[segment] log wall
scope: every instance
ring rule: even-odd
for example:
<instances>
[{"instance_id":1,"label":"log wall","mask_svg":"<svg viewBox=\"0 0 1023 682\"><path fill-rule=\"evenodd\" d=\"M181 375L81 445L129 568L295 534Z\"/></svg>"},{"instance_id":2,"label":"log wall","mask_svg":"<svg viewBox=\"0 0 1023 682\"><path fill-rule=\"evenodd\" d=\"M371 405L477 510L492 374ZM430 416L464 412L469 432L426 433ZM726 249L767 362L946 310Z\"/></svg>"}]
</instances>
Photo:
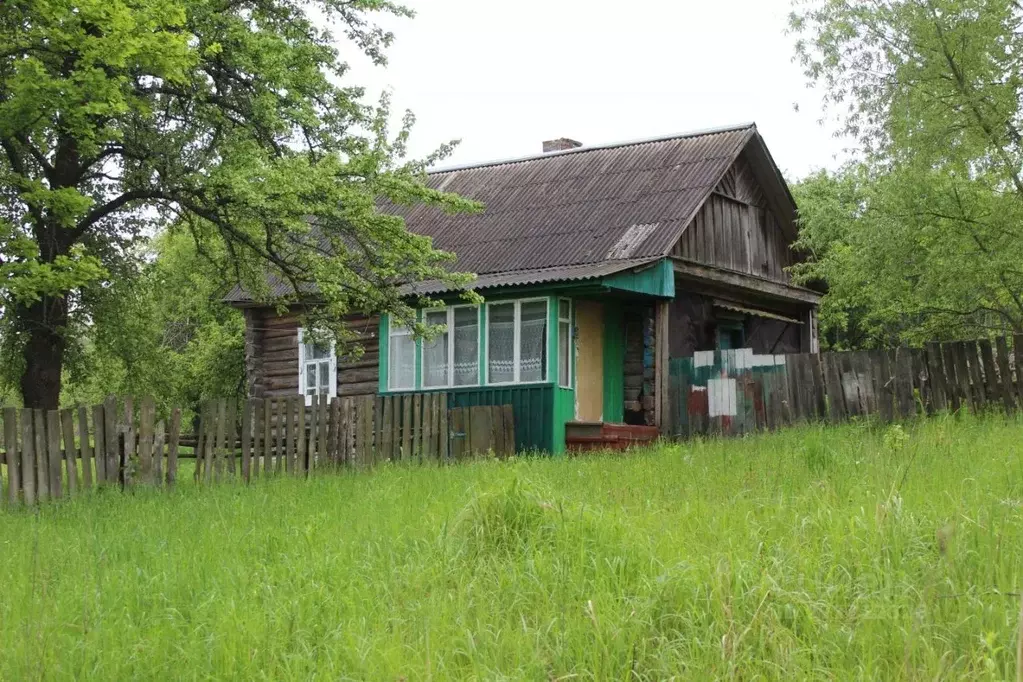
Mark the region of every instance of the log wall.
<instances>
[{"instance_id":1,"label":"log wall","mask_svg":"<svg viewBox=\"0 0 1023 682\"><path fill-rule=\"evenodd\" d=\"M297 394L299 389L298 342L299 315L296 311L280 314L271 309L252 308L245 311L246 329L245 343L247 382L250 398L280 397ZM338 396L374 395L378 392L379 360L379 316L351 315L345 321L358 334L357 342L364 352L357 358L350 352L338 358Z\"/></svg>"}]
</instances>

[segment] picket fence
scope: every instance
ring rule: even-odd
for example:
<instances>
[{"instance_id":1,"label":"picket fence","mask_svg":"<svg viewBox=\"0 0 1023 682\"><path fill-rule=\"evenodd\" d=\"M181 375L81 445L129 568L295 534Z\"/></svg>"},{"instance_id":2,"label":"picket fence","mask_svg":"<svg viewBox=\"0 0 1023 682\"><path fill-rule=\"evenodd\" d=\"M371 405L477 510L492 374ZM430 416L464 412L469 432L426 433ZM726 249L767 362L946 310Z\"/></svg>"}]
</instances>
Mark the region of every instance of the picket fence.
<instances>
[{"instance_id":1,"label":"picket fence","mask_svg":"<svg viewBox=\"0 0 1023 682\"><path fill-rule=\"evenodd\" d=\"M313 397L311 406L299 396L238 402L230 398L208 402L202 410L198 432L194 440L197 481L211 481L240 474L244 479L283 472L304 473L323 467L368 466L384 461L449 461L490 452L500 457L514 454L514 419L510 405L448 409L446 393L427 393L378 397L340 398Z\"/></svg>"},{"instance_id":2,"label":"picket fence","mask_svg":"<svg viewBox=\"0 0 1023 682\"><path fill-rule=\"evenodd\" d=\"M825 420L835 423L859 417L870 417L885 422L943 411L1001 409L1011 412L1023 407L1023 335L1015 335L1011 345L1006 337L968 341L927 344L925 348L787 355L755 355L748 349L697 353L691 358L671 359L669 383L670 421L665 432L677 437L710 434L740 434L814 420Z\"/></svg>"},{"instance_id":3,"label":"picket fence","mask_svg":"<svg viewBox=\"0 0 1023 682\"><path fill-rule=\"evenodd\" d=\"M101 485L113 483L130 486L139 483L157 485L174 484L177 474L181 413L180 409L171 410L169 422L157 421L153 398L142 398L136 419L133 399L129 397L120 402L111 396L101 405L59 410L23 409L8 407L3 409L3 456L0 460L5 466L3 498L9 502L33 504L74 494Z\"/></svg>"},{"instance_id":4,"label":"picket fence","mask_svg":"<svg viewBox=\"0 0 1023 682\"><path fill-rule=\"evenodd\" d=\"M170 410L168 422L157 421L154 399L143 397L136 412L134 398L109 398L101 405L47 411L9 407L3 409L2 496L10 504L46 502L106 484L130 488L136 485L175 485L180 459L195 458L195 482L209 483L239 476L246 481L272 474L306 474L321 467L367 467L383 461L454 461L485 454L503 457L514 454L514 418L511 405L448 409L446 393L424 393L399 396L325 399L317 396L308 407L301 396L263 400L216 399L203 404L196 434L181 434L181 409Z\"/></svg>"}]
</instances>

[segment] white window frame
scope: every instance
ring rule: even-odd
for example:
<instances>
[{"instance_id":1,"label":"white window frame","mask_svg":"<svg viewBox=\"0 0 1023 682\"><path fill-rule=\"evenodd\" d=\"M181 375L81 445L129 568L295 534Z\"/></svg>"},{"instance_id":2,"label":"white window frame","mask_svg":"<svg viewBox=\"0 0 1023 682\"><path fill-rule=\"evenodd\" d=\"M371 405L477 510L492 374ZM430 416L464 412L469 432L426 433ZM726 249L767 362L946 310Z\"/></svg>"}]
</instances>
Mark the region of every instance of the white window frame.
<instances>
[{"instance_id":1,"label":"white window frame","mask_svg":"<svg viewBox=\"0 0 1023 682\"><path fill-rule=\"evenodd\" d=\"M451 306L423 309L423 320L425 325L428 313L446 312L445 331L448 335L447 362L447 373L444 384L426 386L425 381L426 372L425 363L425 349L424 347L423 359L420 364L420 384L424 390L451 388L465 388L482 385L482 368L477 369L481 377L475 384L455 385L454 380L454 352L455 348L454 329L454 318L456 309L467 308L472 309L476 312L477 326L477 362L478 364L479 348L482 336L479 321L479 306L471 304L460 304Z\"/></svg>"},{"instance_id":2,"label":"white window frame","mask_svg":"<svg viewBox=\"0 0 1023 682\"><path fill-rule=\"evenodd\" d=\"M558 360L559 364L557 381L559 387L571 389L573 386L573 378L574 330L572 322L572 313L573 311L572 300L568 298L558 298L556 301L558 308ZM560 336L561 332L561 323L567 323L567 356L565 359L567 366L567 384L561 384L561 368L560 364L562 360L560 356L561 342ZM566 303L568 307L568 318L561 318L561 305L562 301Z\"/></svg>"},{"instance_id":3,"label":"white window frame","mask_svg":"<svg viewBox=\"0 0 1023 682\"><path fill-rule=\"evenodd\" d=\"M488 302L485 335L486 356L487 360L481 380L481 385L495 386L525 384L537 384L550 383L550 336L551 332L550 317L551 298L547 297L535 297L529 298ZM522 382L520 378L521 374L521 304L531 302L544 302L546 310L546 330L544 342L544 348L548 355L544 377L537 381ZM491 306L514 304L513 346L514 380L502 382L491 382L489 376L490 353L489 344L489 330L492 318L490 312Z\"/></svg>"},{"instance_id":4,"label":"white window frame","mask_svg":"<svg viewBox=\"0 0 1023 682\"><path fill-rule=\"evenodd\" d=\"M306 358L305 328L298 328L298 350L299 394L303 396L306 405L312 405L312 396L307 394L306 365L314 362L318 364L325 362L323 358L314 360ZM329 351L327 360L329 364L328 398L332 399L337 396L337 359L334 339L330 339ZM319 369L317 367L317 376Z\"/></svg>"},{"instance_id":5,"label":"white window frame","mask_svg":"<svg viewBox=\"0 0 1023 682\"><path fill-rule=\"evenodd\" d=\"M415 391L417 386L416 365L422 363L417 363L419 348L419 344L414 342L413 345L413 371L411 386L395 386L394 383L395 372L391 366L391 355L392 339L397 336L412 336L412 330L405 326L395 326L394 321L394 317L389 315L388 318L388 352L386 360L388 371L387 382L389 391Z\"/></svg>"}]
</instances>

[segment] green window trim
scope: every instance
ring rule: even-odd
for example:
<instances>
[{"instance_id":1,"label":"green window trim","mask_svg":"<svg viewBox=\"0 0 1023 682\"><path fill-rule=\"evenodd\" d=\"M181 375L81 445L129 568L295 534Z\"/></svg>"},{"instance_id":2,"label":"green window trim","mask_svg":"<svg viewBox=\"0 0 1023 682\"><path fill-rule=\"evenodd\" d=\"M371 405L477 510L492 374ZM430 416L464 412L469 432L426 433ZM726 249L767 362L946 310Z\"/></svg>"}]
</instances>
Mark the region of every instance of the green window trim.
<instances>
[{"instance_id":1,"label":"green window trim","mask_svg":"<svg viewBox=\"0 0 1023 682\"><path fill-rule=\"evenodd\" d=\"M556 313L555 317L556 347L556 367L557 385L561 388L571 389L574 385L575 376L573 358L575 354L575 336L572 299L559 296L555 301ZM562 383L562 362L566 364L567 374L566 380ZM563 358L561 354L563 340L566 352ZM564 315L562 309L563 303L566 307Z\"/></svg>"},{"instance_id":2,"label":"green window trim","mask_svg":"<svg viewBox=\"0 0 1023 682\"><path fill-rule=\"evenodd\" d=\"M481 386L511 386L532 383L553 383L552 376L552 342L551 297L545 296L486 302L488 322L484 330L485 342L489 353L490 344L491 326L489 322L492 309L498 306L513 305L513 339L512 343L513 357L513 373L514 377L512 381L491 381L489 362L485 369L485 376L481 377ZM544 367L544 375L538 380L521 380L522 362L521 358L522 342L522 308L524 304L542 302L545 306L545 338L543 343L546 348L546 363Z\"/></svg>"},{"instance_id":3,"label":"green window trim","mask_svg":"<svg viewBox=\"0 0 1023 682\"><path fill-rule=\"evenodd\" d=\"M423 380L424 373L421 368L417 370L416 380L426 390L480 386L482 365L477 365L477 383L463 384L456 383L455 374L455 345L456 311L464 309L471 309L476 311L476 323L477 363L479 359L479 347L483 340L480 310L480 306L472 304L455 304L447 306L424 309L418 312L424 321L428 318L429 314L443 312L445 316L445 333L448 337L447 364L445 383L426 386ZM425 366L425 346L420 339L419 343L421 356Z\"/></svg>"},{"instance_id":4,"label":"green window trim","mask_svg":"<svg viewBox=\"0 0 1023 682\"><path fill-rule=\"evenodd\" d=\"M479 375L477 384L436 386L423 386L423 339L415 339L415 374L414 385L410 387L390 387L391 376L390 367L391 315L385 314L381 315L379 331L380 346L379 357L379 394L406 393L416 391L433 391L493 388L511 388L523 386L555 386L565 390L573 390L575 381L575 355L573 346L569 349L570 377L569 386L559 386L560 373L559 336L562 321L559 317L559 305L562 300L570 302L570 317L569 332L574 342L575 307L570 298L548 295L540 296L510 297L490 300L476 307L479 315ZM543 300L546 306L546 373L542 380L534 380L507 382L490 382L489 347L491 307L505 303L516 303L514 352L517 359L521 350L520 346L521 304ZM448 311L458 307L467 307L471 304L454 303L443 308ZM423 322L425 310L417 310L417 320ZM521 367L516 363L515 375L519 374Z\"/></svg>"}]
</instances>

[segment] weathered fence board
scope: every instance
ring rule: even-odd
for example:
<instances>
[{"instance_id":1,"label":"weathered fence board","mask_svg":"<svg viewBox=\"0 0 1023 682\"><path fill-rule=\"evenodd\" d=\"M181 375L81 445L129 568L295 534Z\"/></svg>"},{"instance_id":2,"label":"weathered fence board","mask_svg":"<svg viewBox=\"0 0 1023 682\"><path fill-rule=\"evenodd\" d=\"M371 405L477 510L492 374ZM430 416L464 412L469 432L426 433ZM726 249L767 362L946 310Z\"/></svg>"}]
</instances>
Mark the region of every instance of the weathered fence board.
<instances>
[{"instance_id":1,"label":"weathered fence board","mask_svg":"<svg viewBox=\"0 0 1023 682\"><path fill-rule=\"evenodd\" d=\"M20 469L21 465L17 439L18 425L17 412L16 408L8 407L3 410L4 426L5 460L7 467L7 498L9 503L14 504L18 502L21 485Z\"/></svg>"},{"instance_id":2,"label":"weathered fence board","mask_svg":"<svg viewBox=\"0 0 1023 682\"><path fill-rule=\"evenodd\" d=\"M671 360L670 409L672 436L683 437L701 434L739 434L758 429L772 429L797 422L823 420L835 423L858 417L873 417L885 422L948 410L968 409L975 412L997 406L1008 412L1023 408L1023 334L1009 340L1004 337L961 342L932 343L921 349L821 353L817 355L757 356L747 349L704 353L698 358L679 358Z\"/></svg>"},{"instance_id":3,"label":"weathered fence board","mask_svg":"<svg viewBox=\"0 0 1023 682\"><path fill-rule=\"evenodd\" d=\"M357 398L314 398L307 408L304 398L296 396L280 400L211 400L199 408L195 433L183 439L195 460L195 483L212 483L239 477L244 481L285 471L299 476L329 464L368 466L379 461L447 461L475 455L512 456L515 451L515 415L511 405L481 406L449 409L446 392ZM151 397L117 399L111 396L101 405L44 411L9 407L2 410L0 467L7 469L0 479L0 502L29 504L76 495L115 481L124 487L139 485L176 485L181 443L182 410L174 408L157 420L157 406Z\"/></svg>"},{"instance_id":4,"label":"weathered fence board","mask_svg":"<svg viewBox=\"0 0 1023 682\"><path fill-rule=\"evenodd\" d=\"M1002 396L1003 406L1007 412L1014 411L1016 406L1015 397L1015 389L1012 383L1012 376L1010 366L1010 358L1005 337L997 337L995 341L996 361L998 372L998 376L999 394Z\"/></svg>"},{"instance_id":5,"label":"weathered fence board","mask_svg":"<svg viewBox=\"0 0 1023 682\"><path fill-rule=\"evenodd\" d=\"M9 407L3 408L2 452L0 456L0 466L7 470L0 478L5 484L0 491L0 502L29 504L79 495L112 481L161 484L165 447L168 443L167 480L174 483L181 412L174 409L169 430L163 421L152 424L155 407L151 398L143 398L138 415L140 424L129 423L126 419L135 417L131 399L125 399L123 414L115 398L109 398L101 405L53 410L28 409Z\"/></svg>"}]
</instances>

